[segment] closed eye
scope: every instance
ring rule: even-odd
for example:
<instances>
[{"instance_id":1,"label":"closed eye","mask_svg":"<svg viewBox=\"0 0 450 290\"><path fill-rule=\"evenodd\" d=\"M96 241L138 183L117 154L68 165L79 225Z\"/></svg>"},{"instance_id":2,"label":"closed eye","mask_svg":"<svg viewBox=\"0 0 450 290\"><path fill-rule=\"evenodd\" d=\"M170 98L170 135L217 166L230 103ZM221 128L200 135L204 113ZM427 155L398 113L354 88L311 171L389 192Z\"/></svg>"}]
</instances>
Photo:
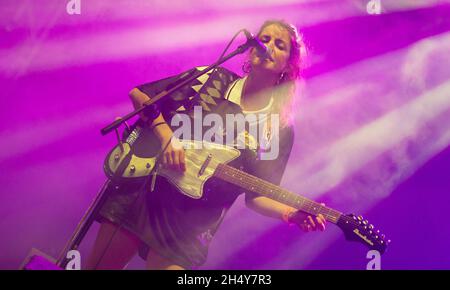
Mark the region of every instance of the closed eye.
<instances>
[{"instance_id":1,"label":"closed eye","mask_svg":"<svg viewBox=\"0 0 450 290\"><path fill-rule=\"evenodd\" d=\"M280 40L276 40L276 42L275 42L277 47L281 50L285 50L286 48L286 43L285 45L284 41Z\"/></svg>"},{"instance_id":2,"label":"closed eye","mask_svg":"<svg viewBox=\"0 0 450 290\"><path fill-rule=\"evenodd\" d=\"M276 45L278 49L283 51L286 50L287 46L285 42L281 39L276 39L275 41L275 45ZM264 43L267 43L271 41L271 36L267 35L263 35L259 37L260 41Z\"/></svg>"}]
</instances>

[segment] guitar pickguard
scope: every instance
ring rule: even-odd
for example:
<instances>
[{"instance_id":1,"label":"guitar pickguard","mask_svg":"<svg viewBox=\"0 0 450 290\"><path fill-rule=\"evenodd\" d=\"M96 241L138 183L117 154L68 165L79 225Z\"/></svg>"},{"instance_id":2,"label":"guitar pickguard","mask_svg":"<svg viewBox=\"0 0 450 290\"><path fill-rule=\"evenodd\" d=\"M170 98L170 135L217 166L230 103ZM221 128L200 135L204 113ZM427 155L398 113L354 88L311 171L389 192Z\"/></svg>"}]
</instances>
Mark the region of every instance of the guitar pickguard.
<instances>
[{"instance_id":1,"label":"guitar pickguard","mask_svg":"<svg viewBox=\"0 0 450 290\"><path fill-rule=\"evenodd\" d=\"M193 140L180 140L185 150L185 155L186 171L182 172L160 166L157 170L158 175L164 176L168 181L178 188L181 193L195 199L201 199L205 182L211 177L219 164L222 163L226 164L239 157L241 153L239 150L229 146L212 143ZM146 156L138 156L132 146L127 143L123 143L124 150L123 153L118 145L110 152L105 161L105 171L110 177L116 174L118 170L122 170L120 178L127 179L144 178L151 174L153 169L156 165L156 161L155 154L146 154Z\"/></svg>"},{"instance_id":2,"label":"guitar pickguard","mask_svg":"<svg viewBox=\"0 0 450 290\"><path fill-rule=\"evenodd\" d=\"M185 153L186 171L184 172L172 170L164 168L159 170L159 174L165 177L180 190L180 192L192 198L197 199L202 198L203 189L205 182L212 176L217 167L221 163L227 164L240 156L240 151L232 147L217 144L191 140L188 141L184 140L182 142L185 148ZM195 146L202 146L201 149L195 149Z\"/></svg>"}]
</instances>

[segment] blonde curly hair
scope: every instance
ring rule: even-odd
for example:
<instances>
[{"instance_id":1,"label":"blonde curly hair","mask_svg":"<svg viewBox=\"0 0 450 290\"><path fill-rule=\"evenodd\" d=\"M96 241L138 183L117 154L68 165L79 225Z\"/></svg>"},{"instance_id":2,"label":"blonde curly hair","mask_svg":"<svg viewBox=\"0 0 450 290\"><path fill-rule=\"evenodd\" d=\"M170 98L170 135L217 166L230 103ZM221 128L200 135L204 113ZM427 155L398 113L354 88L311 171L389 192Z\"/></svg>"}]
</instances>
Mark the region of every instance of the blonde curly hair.
<instances>
[{"instance_id":1,"label":"blonde curly hair","mask_svg":"<svg viewBox=\"0 0 450 290\"><path fill-rule=\"evenodd\" d=\"M280 115L280 122L282 127L289 126L293 121L293 115L296 87L296 83L301 77L301 72L303 68L304 61L307 53L305 45L301 35L295 26L283 20L268 20L263 23L257 34L258 38L263 30L268 26L275 24L287 30L290 36L291 49L286 71L280 75L280 78L276 85L276 99L275 97L272 112Z\"/></svg>"}]
</instances>

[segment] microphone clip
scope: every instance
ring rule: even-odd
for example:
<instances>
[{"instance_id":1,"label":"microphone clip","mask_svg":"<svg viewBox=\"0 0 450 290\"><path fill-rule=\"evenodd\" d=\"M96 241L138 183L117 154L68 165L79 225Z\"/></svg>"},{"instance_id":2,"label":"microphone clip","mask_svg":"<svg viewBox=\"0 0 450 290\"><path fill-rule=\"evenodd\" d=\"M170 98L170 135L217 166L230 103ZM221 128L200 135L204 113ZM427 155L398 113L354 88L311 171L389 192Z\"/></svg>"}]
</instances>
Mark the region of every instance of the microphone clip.
<instances>
[{"instance_id":1,"label":"microphone clip","mask_svg":"<svg viewBox=\"0 0 450 290\"><path fill-rule=\"evenodd\" d=\"M269 59L270 61L274 61L271 55L271 49L269 48L265 45L256 37L250 32L246 29L242 29L247 39L247 45L251 47L254 47L257 51L259 56L265 59Z\"/></svg>"}]
</instances>

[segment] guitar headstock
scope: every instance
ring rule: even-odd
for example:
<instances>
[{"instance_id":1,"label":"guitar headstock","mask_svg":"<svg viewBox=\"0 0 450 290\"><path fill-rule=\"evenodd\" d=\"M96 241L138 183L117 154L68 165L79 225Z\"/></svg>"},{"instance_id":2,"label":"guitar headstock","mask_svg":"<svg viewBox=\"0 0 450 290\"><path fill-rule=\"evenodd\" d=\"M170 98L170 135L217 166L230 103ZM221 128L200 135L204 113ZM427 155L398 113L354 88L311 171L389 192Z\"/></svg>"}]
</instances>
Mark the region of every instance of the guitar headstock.
<instances>
[{"instance_id":1,"label":"guitar headstock","mask_svg":"<svg viewBox=\"0 0 450 290\"><path fill-rule=\"evenodd\" d=\"M339 218L337 225L342 229L347 240L352 241L356 241L360 242L364 244L371 249L376 250L382 254L384 253L386 249L390 242L390 240L387 240L384 234L380 233L380 231L374 228L375 227L371 224L361 216L357 216L353 214L343 215Z\"/></svg>"}]
</instances>

